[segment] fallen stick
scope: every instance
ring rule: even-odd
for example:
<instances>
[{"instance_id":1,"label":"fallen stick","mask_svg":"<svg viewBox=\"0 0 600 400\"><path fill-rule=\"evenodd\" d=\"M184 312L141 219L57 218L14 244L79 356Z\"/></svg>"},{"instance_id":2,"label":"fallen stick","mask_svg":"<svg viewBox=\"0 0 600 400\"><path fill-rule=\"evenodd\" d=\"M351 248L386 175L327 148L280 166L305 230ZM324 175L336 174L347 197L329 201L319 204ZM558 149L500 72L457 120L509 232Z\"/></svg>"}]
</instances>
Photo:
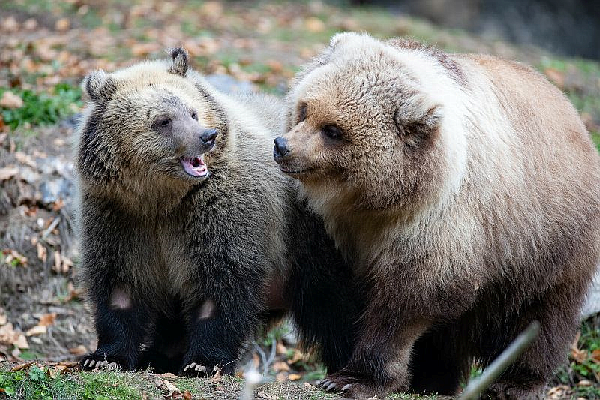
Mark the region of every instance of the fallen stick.
<instances>
[{"instance_id":1,"label":"fallen stick","mask_svg":"<svg viewBox=\"0 0 600 400\"><path fill-rule=\"evenodd\" d=\"M472 380L467 386L459 398L459 400L465 400L478 399L479 395L497 379L516 359L530 344L539 334L540 326L539 321L533 321L511 344L508 348L503 351L484 371L481 376Z\"/></svg>"}]
</instances>

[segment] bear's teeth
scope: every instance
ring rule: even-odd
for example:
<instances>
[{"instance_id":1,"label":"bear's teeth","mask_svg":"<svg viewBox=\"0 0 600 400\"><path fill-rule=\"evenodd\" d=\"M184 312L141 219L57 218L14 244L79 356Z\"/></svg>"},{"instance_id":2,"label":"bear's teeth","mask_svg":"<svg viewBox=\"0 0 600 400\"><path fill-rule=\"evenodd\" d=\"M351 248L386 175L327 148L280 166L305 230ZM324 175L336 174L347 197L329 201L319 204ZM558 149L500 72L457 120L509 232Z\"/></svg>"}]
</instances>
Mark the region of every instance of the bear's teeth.
<instances>
[{"instance_id":1,"label":"bear's teeth","mask_svg":"<svg viewBox=\"0 0 600 400\"><path fill-rule=\"evenodd\" d=\"M201 177L207 175L208 171L204 162L201 155L197 157L183 157L181 160L182 165L187 173L192 176Z\"/></svg>"}]
</instances>

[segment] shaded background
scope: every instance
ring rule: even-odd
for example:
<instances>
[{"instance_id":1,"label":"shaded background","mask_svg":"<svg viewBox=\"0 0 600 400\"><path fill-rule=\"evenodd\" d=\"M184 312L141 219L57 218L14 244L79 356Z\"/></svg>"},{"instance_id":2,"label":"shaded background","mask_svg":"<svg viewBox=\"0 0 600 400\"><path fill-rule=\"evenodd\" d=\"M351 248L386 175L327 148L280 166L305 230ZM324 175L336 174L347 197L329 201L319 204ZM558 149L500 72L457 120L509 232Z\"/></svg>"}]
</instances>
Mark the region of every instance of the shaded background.
<instances>
[{"instance_id":1,"label":"shaded background","mask_svg":"<svg viewBox=\"0 0 600 400\"><path fill-rule=\"evenodd\" d=\"M384 7L393 12L404 13L424 18L439 26L456 29L463 29L474 34L491 39L501 39L522 45L536 45L560 55L600 59L600 2L592 0L433 0L367 1L356 0L351 3L358 5L376 5Z\"/></svg>"}]
</instances>

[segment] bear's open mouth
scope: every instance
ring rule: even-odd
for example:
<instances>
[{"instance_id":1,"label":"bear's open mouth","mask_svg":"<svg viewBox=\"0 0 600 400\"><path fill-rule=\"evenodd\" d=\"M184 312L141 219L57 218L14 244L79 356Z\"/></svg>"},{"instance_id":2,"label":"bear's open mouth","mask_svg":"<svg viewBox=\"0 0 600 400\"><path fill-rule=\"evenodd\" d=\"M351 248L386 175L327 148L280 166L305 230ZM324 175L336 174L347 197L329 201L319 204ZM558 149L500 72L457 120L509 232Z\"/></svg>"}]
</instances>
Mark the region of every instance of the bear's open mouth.
<instances>
[{"instance_id":1,"label":"bear's open mouth","mask_svg":"<svg viewBox=\"0 0 600 400\"><path fill-rule=\"evenodd\" d=\"M181 157L181 163L186 173L192 176L197 177L203 177L208 175L208 170L206 164L204 163L203 156L202 155L194 157Z\"/></svg>"}]
</instances>

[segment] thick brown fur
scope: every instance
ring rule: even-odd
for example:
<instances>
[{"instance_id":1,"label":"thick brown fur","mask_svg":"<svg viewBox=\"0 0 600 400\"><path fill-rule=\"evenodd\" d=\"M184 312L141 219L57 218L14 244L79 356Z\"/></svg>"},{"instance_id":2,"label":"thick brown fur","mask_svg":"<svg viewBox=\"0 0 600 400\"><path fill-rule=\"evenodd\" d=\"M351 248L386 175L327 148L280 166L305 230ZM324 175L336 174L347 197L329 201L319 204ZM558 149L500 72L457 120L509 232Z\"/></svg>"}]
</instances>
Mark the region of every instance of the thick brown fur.
<instances>
[{"instance_id":1,"label":"thick brown fur","mask_svg":"<svg viewBox=\"0 0 600 400\"><path fill-rule=\"evenodd\" d=\"M287 134L276 140L275 156L283 172L300 180L311 207L323 216L328 230L363 284L366 307L360 321L358 341L351 360L342 371L328 376L322 387L360 397L400 390L454 394L474 359L486 367L533 319L541 322L540 337L484 395L493 398L536 398L564 357L576 330L580 305L600 257L600 164L598 154L576 112L566 98L540 75L525 65L481 55L452 55L405 40L379 41L367 35L347 33L334 36L330 46L298 75L288 97Z\"/></svg>"},{"instance_id":2,"label":"thick brown fur","mask_svg":"<svg viewBox=\"0 0 600 400\"><path fill-rule=\"evenodd\" d=\"M283 125L277 100L263 96L237 99L214 90L199 74L188 68L185 50L173 49L172 60L144 62L110 74L98 70L85 78L82 87L90 100L80 124L76 147L79 199L78 223L81 239L83 280L93 307L99 347L80 362L85 369L115 365L125 369L152 367L159 372L169 371L192 375L210 374L216 366L231 374L242 343L256 331L264 314L275 309L289 309L299 325L300 332L309 345L322 345L322 354L329 368L336 371L348 361L351 353L355 315L340 315L339 308L356 300L352 288L351 273L324 230L323 223L298 200L296 182L280 174L272 157L273 128ZM186 173L184 159L204 162L209 174ZM312 302L322 302L332 306L319 308ZM188 169L202 170L188 162ZM339 331L346 337L340 342Z\"/></svg>"}]
</instances>

